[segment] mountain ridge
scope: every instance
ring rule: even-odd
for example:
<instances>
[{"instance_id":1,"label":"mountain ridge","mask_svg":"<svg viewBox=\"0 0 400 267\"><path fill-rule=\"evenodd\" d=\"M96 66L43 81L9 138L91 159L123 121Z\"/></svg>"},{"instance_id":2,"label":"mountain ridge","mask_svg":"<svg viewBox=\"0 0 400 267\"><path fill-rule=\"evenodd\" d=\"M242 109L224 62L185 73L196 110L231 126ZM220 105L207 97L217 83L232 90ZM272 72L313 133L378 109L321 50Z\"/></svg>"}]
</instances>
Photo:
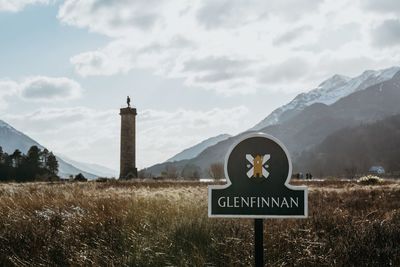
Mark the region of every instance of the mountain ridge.
<instances>
[{"instance_id":1,"label":"mountain ridge","mask_svg":"<svg viewBox=\"0 0 400 267\"><path fill-rule=\"evenodd\" d=\"M17 149L24 153L28 151L31 146L37 146L41 149L44 149L45 147L27 135L11 126L11 125L0 119L0 145L6 153L13 153ZM71 175L75 175L81 173L87 178L92 179L97 178L97 175L91 173L80 169L67 162L62 158L56 154L55 155L59 164L59 176L66 178Z\"/></svg>"},{"instance_id":2,"label":"mountain ridge","mask_svg":"<svg viewBox=\"0 0 400 267\"><path fill-rule=\"evenodd\" d=\"M182 160L191 159L197 156L205 149L210 146L215 144L228 138L232 136L228 134L221 134L216 136L208 138L201 142L180 152L169 159L165 161L168 162L172 162Z\"/></svg>"},{"instance_id":3,"label":"mountain ridge","mask_svg":"<svg viewBox=\"0 0 400 267\"><path fill-rule=\"evenodd\" d=\"M288 148L294 160L298 158L302 152L311 148L324 140L330 134L345 127L357 125L360 123L374 121L400 112L400 105L397 103L400 99L400 71L390 79L376 84L355 92L329 105L321 103L315 103L307 107L294 116L281 124L271 125L258 130L272 135L281 140ZM195 158L183 163L196 165L205 170L211 163L223 161L226 153L233 143L244 134L255 131L248 131L227 139L207 148ZM163 168L163 164L158 164L156 168L151 167L146 170L156 173ZM176 162L177 167L182 166L183 162Z\"/></svg>"},{"instance_id":4,"label":"mountain ridge","mask_svg":"<svg viewBox=\"0 0 400 267\"><path fill-rule=\"evenodd\" d=\"M300 93L290 102L276 109L265 118L254 126L248 130L252 131L259 130L270 125L273 125L281 123L293 117L306 107L312 104L317 103L331 104L357 91L363 90L370 86L390 79L400 70L400 66L394 66L389 68L378 70L367 70L353 78L337 74L319 84L316 88L304 93Z\"/></svg>"},{"instance_id":5,"label":"mountain ridge","mask_svg":"<svg viewBox=\"0 0 400 267\"><path fill-rule=\"evenodd\" d=\"M95 164L97 163L82 162L74 160L64 155L59 155L64 161L74 166L87 172L95 174L96 176L103 177L118 177L118 171L109 168L101 165Z\"/></svg>"}]
</instances>

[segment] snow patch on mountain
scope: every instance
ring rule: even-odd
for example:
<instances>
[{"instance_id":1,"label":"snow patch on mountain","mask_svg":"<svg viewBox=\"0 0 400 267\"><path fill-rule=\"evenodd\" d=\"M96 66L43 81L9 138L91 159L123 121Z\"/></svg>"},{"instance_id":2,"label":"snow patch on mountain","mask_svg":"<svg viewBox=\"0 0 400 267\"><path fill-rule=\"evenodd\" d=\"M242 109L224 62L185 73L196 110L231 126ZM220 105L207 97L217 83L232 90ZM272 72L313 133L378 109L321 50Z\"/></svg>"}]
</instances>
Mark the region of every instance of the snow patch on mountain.
<instances>
[{"instance_id":1,"label":"snow patch on mountain","mask_svg":"<svg viewBox=\"0 0 400 267\"><path fill-rule=\"evenodd\" d=\"M1 120L0 121L0 127L2 128L6 128L10 130L16 130L8 124Z\"/></svg>"},{"instance_id":2,"label":"snow patch on mountain","mask_svg":"<svg viewBox=\"0 0 400 267\"><path fill-rule=\"evenodd\" d=\"M275 110L263 120L249 130L255 131L272 125L279 124L295 115L306 107L316 103L322 103L327 105L331 105L340 99L349 95L357 91L363 90L372 85L391 79L396 73L400 71L400 66L395 66L390 68L379 70L369 70L365 71L360 75L353 78L341 75L335 75L323 82L316 88L306 93L302 93L298 95L289 103Z\"/></svg>"},{"instance_id":3,"label":"snow patch on mountain","mask_svg":"<svg viewBox=\"0 0 400 267\"><path fill-rule=\"evenodd\" d=\"M26 136L20 132L7 123L2 120L0 120L0 129L7 130L7 131L20 136Z\"/></svg>"}]
</instances>

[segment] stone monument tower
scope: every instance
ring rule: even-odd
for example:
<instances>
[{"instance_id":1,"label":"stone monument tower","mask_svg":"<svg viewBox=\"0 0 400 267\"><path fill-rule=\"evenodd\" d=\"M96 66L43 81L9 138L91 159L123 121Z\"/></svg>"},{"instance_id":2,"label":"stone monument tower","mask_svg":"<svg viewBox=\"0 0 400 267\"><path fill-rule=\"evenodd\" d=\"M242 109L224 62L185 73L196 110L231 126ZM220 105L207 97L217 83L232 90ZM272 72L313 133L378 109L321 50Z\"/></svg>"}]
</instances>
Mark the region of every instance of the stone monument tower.
<instances>
[{"instance_id":1,"label":"stone monument tower","mask_svg":"<svg viewBox=\"0 0 400 267\"><path fill-rule=\"evenodd\" d=\"M136 134L135 132L136 128L135 124L136 122L136 114L137 116L136 108L131 108L130 103L130 99L128 95L127 100L128 107L120 109L121 121L121 136L120 159L120 179L124 179L137 178L136 157L135 148L136 150L136 144L135 140Z\"/></svg>"}]
</instances>

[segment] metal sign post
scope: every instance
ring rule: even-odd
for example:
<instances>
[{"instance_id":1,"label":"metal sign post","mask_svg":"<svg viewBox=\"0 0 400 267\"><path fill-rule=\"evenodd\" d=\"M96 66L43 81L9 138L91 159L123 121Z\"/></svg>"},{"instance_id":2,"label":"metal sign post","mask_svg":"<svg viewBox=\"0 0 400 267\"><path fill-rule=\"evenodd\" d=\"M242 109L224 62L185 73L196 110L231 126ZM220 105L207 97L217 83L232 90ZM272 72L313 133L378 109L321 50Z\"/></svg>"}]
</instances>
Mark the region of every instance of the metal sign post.
<instances>
[{"instance_id":1,"label":"metal sign post","mask_svg":"<svg viewBox=\"0 0 400 267\"><path fill-rule=\"evenodd\" d=\"M264 266L264 262L263 235L263 219L254 219L254 253L255 265L256 267L260 267Z\"/></svg>"},{"instance_id":2,"label":"metal sign post","mask_svg":"<svg viewBox=\"0 0 400 267\"><path fill-rule=\"evenodd\" d=\"M307 187L301 186L293 186L289 184L292 173L292 163L287 149L279 140L269 135L262 133L251 133L244 136L230 148L225 159L225 175L227 182L225 185L211 185L208 189L208 217L237 218L254 218L254 228L255 234L254 238L255 250L255 266L263 266L263 218L305 218L308 216L307 193Z\"/></svg>"}]
</instances>

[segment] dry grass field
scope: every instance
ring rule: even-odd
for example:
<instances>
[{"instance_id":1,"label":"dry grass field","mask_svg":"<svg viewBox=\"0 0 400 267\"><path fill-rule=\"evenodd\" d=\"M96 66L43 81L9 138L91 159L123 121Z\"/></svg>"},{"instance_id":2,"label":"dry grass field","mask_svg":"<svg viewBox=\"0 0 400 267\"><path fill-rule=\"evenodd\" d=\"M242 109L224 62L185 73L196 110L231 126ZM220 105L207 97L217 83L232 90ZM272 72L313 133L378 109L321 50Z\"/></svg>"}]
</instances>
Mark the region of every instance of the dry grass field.
<instances>
[{"instance_id":1,"label":"dry grass field","mask_svg":"<svg viewBox=\"0 0 400 267\"><path fill-rule=\"evenodd\" d=\"M251 266L253 262L253 221L245 219L208 219L207 214L207 184L195 182L117 182L0 184L0 266L211 266ZM362 185L355 182L332 181L320 182L300 182L309 186L309 219L265 220L265 249L266 265L271 266L400 266L400 182L387 181L379 185Z\"/></svg>"}]
</instances>

